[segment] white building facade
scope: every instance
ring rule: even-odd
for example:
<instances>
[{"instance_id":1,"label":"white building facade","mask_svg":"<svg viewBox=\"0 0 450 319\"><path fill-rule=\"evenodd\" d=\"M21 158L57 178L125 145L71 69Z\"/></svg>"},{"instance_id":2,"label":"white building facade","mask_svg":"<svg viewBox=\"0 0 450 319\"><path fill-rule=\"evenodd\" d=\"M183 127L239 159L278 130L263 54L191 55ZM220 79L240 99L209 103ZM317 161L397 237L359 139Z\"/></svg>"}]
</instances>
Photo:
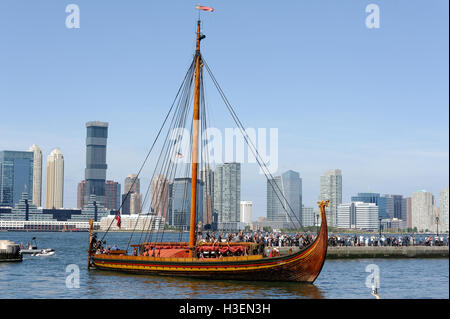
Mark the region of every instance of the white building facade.
<instances>
[{"instance_id":1,"label":"white building facade","mask_svg":"<svg viewBox=\"0 0 450 319\"><path fill-rule=\"evenodd\" d=\"M320 190L319 201L330 200L329 207L326 208L326 214L328 225L332 227L337 227L337 211L338 207L342 202L342 173L340 169L335 169L325 172L320 178Z\"/></svg>"},{"instance_id":2,"label":"white building facade","mask_svg":"<svg viewBox=\"0 0 450 319\"><path fill-rule=\"evenodd\" d=\"M33 204L40 208L42 205L41 199L42 201L42 152L40 148L34 143L29 149L29 151L32 151L34 155L33 168L33 187L32 192Z\"/></svg>"},{"instance_id":3,"label":"white building facade","mask_svg":"<svg viewBox=\"0 0 450 319\"><path fill-rule=\"evenodd\" d=\"M63 208L64 179L64 159L63 155L59 149L54 149L47 158L46 185L46 193L45 208L51 209L52 208L57 208L55 209Z\"/></svg>"},{"instance_id":4,"label":"white building facade","mask_svg":"<svg viewBox=\"0 0 450 319\"><path fill-rule=\"evenodd\" d=\"M240 222L245 223L243 224L250 225L252 222L252 201L241 201L240 204Z\"/></svg>"},{"instance_id":5,"label":"white building facade","mask_svg":"<svg viewBox=\"0 0 450 319\"><path fill-rule=\"evenodd\" d=\"M374 203L354 202L342 204L338 205L337 218L337 227L347 229L375 230L379 229L379 211L378 206Z\"/></svg>"},{"instance_id":6,"label":"white building facade","mask_svg":"<svg viewBox=\"0 0 450 319\"><path fill-rule=\"evenodd\" d=\"M424 191L419 191L412 194L411 199L412 220L411 223L413 228L417 227L417 231L430 231L435 229L435 199L432 193L422 190Z\"/></svg>"}]
</instances>

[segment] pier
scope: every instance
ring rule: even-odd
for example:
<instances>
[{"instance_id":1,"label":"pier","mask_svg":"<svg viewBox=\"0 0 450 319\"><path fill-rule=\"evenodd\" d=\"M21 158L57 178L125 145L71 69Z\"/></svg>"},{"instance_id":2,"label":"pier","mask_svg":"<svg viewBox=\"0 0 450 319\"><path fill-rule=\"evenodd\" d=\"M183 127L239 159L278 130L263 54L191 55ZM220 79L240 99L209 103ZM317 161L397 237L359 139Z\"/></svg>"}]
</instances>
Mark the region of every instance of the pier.
<instances>
[{"instance_id":1,"label":"pier","mask_svg":"<svg viewBox=\"0 0 450 319\"><path fill-rule=\"evenodd\" d=\"M344 246L342 247L328 247L326 259L353 259L376 258L384 258L382 259L391 258L449 258L449 246L384 246L380 247L374 246ZM277 247L282 255L288 253L291 248L294 251L298 250L298 247Z\"/></svg>"},{"instance_id":2,"label":"pier","mask_svg":"<svg viewBox=\"0 0 450 319\"><path fill-rule=\"evenodd\" d=\"M20 253L20 249L19 245L7 240L0 240L0 262L21 262L22 260L22 254Z\"/></svg>"}]
</instances>

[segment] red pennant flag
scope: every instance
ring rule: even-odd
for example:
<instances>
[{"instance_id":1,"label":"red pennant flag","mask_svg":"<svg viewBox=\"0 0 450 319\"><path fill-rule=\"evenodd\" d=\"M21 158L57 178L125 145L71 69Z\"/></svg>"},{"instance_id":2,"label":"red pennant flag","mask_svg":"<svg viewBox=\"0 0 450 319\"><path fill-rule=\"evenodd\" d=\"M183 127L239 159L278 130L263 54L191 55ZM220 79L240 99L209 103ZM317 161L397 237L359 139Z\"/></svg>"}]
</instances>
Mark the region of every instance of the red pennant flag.
<instances>
[{"instance_id":1,"label":"red pennant flag","mask_svg":"<svg viewBox=\"0 0 450 319\"><path fill-rule=\"evenodd\" d=\"M205 11L212 12L215 10L211 7L196 5L196 9Z\"/></svg>"},{"instance_id":2,"label":"red pennant flag","mask_svg":"<svg viewBox=\"0 0 450 319\"><path fill-rule=\"evenodd\" d=\"M117 222L117 225L120 229L121 227L121 220L120 211L118 211L117 216L116 214L115 218Z\"/></svg>"}]
</instances>

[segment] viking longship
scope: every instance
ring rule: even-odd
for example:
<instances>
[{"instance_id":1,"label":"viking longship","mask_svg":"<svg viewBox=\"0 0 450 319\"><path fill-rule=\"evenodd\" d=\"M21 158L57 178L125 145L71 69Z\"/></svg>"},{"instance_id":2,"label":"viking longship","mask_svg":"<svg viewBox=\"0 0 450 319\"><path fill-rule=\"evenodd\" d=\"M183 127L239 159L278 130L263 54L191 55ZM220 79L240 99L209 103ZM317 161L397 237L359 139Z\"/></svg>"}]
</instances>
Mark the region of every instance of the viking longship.
<instances>
[{"instance_id":1,"label":"viking longship","mask_svg":"<svg viewBox=\"0 0 450 319\"><path fill-rule=\"evenodd\" d=\"M199 171L209 167L207 142L199 142L199 135L206 130L207 125L204 87L203 80L205 68L211 78L234 121L277 197L285 213L293 223L301 221L278 184L274 182L273 177L257 150L253 141L246 132L234 109L228 101L200 51L200 43L206 37L201 31L201 22L199 18L196 33L196 50L190 65L175 99L139 172L139 176L157 141L165 130L168 132L163 142L155 167L152 180L160 181L152 184L151 196L147 190L143 203L149 198L149 214L159 215L167 218L168 196L169 189L176 176L190 176L183 180L185 198L182 207L190 206L189 214L177 214L178 221L189 217L189 241L183 241L181 236L179 241L163 242L164 230L155 231L151 225L137 227L141 232L138 240L133 228L127 247L121 250L99 251L97 245L105 242L104 238L110 229L121 225L120 209L101 239L92 231L92 220L89 236L89 246L88 267L99 270L118 271L139 274L151 274L171 276L182 276L215 279L312 282L317 278L323 266L327 250L328 236L325 209L329 201L318 202L321 219L320 227L307 245L280 252L266 247L260 242L222 240L213 242L204 240L200 235L199 217L205 209L198 206L201 200L205 206L212 205L207 190L211 188L210 181L199 176ZM180 151L179 136L173 137L173 131L190 123L188 155L185 151ZM189 157L189 161L180 163L181 158ZM138 241L134 244L130 244L133 237ZM144 214L142 207L139 215L148 216ZM170 209L175 210L173 202ZM130 196L129 191L125 199Z\"/></svg>"}]
</instances>

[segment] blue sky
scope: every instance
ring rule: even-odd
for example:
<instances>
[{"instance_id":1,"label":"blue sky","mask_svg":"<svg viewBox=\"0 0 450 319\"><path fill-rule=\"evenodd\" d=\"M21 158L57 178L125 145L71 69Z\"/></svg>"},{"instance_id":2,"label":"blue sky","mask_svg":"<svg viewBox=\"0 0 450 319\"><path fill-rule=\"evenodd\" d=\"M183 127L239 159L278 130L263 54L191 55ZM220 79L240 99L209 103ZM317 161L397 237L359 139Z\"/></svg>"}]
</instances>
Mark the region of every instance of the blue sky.
<instances>
[{"instance_id":1,"label":"blue sky","mask_svg":"<svg viewBox=\"0 0 450 319\"><path fill-rule=\"evenodd\" d=\"M303 180L303 198L306 206L315 205L319 191L319 177L327 169L341 168L343 173L343 202L348 201L354 193L366 191L408 195L420 189L431 191L438 197L439 190L447 186L449 181L448 0L416 1L302 1L228 0L201 2L215 8L215 13L203 13L203 31L208 37L202 42L204 56L245 126L256 128L279 128L279 174L289 169L298 170ZM3 0L0 4L0 150L27 150L33 143L42 147L44 158L57 146L65 156L65 207L76 207L76 184L84 178L85 156L85 122L93 120L107 121L110 125L107 156L108 178L122 183L126 175L137 171L178 88L193 55L195 26L198 12L194 8L196 1L113 1L59 0L37 1ZM242 173L242 200L254 200L254 217L265 215L266 185L255 164L245 164ZM365 7L372 2L380 6L380 29L367 29ZM72 2L80 7L80 29L67 29L65 6ZM208 96L218 127L231 127L218 111L213 91L209 89Z\"/></svg>"}]
</instances>

